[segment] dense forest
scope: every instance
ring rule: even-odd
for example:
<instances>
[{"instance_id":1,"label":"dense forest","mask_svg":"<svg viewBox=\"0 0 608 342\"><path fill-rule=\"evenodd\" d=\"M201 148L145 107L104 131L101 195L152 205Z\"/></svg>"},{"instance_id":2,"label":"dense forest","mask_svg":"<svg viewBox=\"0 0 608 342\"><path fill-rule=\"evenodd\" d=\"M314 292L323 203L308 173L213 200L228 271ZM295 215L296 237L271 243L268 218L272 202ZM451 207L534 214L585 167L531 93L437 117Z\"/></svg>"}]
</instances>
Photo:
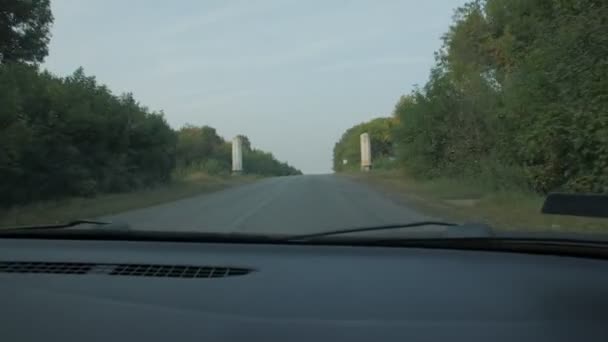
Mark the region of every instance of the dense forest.
<instances>
[{"instance_id":1,"label":"dense forest","mask_svg":"<svg viewBox=\"0 0 608 342\"><path fill-rule=\"evenodd\" d=\"M402 97L397 104L392 118L396 124L390 131L390 139L399 165L412 175L425 178L446 177L485 181L497 189L519 188L543 193L556 190L595 192L608 192L608 2L601 0L482 0L471 2L456 10L453 23L443 38L443 45L436 55L436 62L426 85ZM354 148L345 146L344 137L335 147L334 166L339 171L340 151ZM348 144L359 143L354 138Z\"/></svg>"},{"instance_id":2,"label":"dense forest","mask_svg":"<svg viewBox=\"0 0 608 342\"><path fill-rule=\"evenodd\" d=\"M99 193L128 191L171 181L174 172L200 170L215 174L230 174L231 146L210 127L187 126L175 131L167 123L162 112L153 111L137 102L131 94L114 95L106 86L99 84L93 76L87 76L81 67L68 77L59 77L40 69L39 64L49 52L47 46L50 39L50 27L53 21L49 0L35 0L29 1L12 0L3 2L0 11L0 147L0 205L7 206L40 200L71 196L92 196ZM275 159L272 154L251 148L248 138L244 154L245 173L269 176L300 174L298 170Z\"/></svg>"}]
</instances>

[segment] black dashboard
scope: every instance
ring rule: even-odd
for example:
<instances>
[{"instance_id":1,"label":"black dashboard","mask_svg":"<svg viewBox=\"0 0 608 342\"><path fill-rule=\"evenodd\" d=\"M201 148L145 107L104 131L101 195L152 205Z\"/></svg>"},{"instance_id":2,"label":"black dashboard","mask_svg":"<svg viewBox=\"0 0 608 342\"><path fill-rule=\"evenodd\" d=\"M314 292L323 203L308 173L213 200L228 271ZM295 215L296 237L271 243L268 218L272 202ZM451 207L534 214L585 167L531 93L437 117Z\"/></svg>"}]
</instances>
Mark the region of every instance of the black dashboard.
<instances>
[{"instance_id":1,"label":"black dashboard","mask_svg":"<svg viewBox=\"0 0 608 342\"><path fill-rule=\"evenodd\" d=\"M0 341L370 341L608 341L608 261L573 257L478 251L407 248L255 244L0 239Z\"/></svg>"}]
</instances>

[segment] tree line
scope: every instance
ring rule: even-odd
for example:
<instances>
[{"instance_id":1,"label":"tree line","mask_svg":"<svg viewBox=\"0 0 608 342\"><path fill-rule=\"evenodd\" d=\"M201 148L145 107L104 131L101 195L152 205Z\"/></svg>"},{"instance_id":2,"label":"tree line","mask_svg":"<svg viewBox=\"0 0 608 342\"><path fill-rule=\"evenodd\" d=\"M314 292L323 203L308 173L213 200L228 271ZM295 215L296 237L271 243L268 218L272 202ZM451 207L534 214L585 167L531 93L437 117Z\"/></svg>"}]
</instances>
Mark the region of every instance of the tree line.
<instances>
[{"instance_id":1,"label":"tree line","mask_svg":"<svg viewBox=\"0 0 608 342\"><path fill-rule=\"evenodd\" d=\"M176 131L169 126L162 111L153 111L137 102L131 94L114 95L105 85L99 84L93 76L87 76L81 67L68 77L59 77L40 69L38 65L48 53L47 45L50 38L50 27L53 21L49 0L6 0L0 8L0 159L0 205L4 206L69 196L92 196L99 193L122 192L169 182L177 169L200 170L215 174L228 174L230 170L231 146L210 127L186 126ZM248 144L244 156L244 172L266 176L300 174L298 170L275 159L273 155L253 148Z\"/></svg>"},{"instance_id":2,"label":"tree line","mask_svg":"<svg viewBox=\"0 0 608 342\"><path fill-rule=\"evenodd\" d=\"M377 118L367 122L361 123L354 126L345 131L338 142L335 144L333 152L333 169L337 172L359 170L361 160L360 141L360 135L363 133L368 133L370 137L371 154L373 159L374 168L387 168L395 166L395 156L392 132L397 121L393 118Z\"/></svg>"},{"instance_id":3,"label":"tree line","mask_svg":"<svg viewBox=\"0 0 608 342\"><path fill-rule=\"evenodd\" d=\"M421 177L444 177L483 180L497 189L521 188L542 193L553 191L608 192L608 22L608 2L601 0L480 0L471 2L456 10L452 25L444 36L441 49L436 52L436 62L425 85L402 97L396 105L393 115L396 124L390 133L399 165L411 174Z\"/></svg>"},{"instance_id":4,"label":"tree line","mask_svg":"<svg viewBox=\"0 0 608 342\"><path fill-rule=\"evenodd\" d=\"M176 159L178 171L200 170L210 174L223 175L230 173L232 164L232 143L219 136L214 128L207 126L198 127L190 125L186 125L177 131ZM248 136L240 135L242 145L243 161L243 173L248 174L253 174L265 176L278 176L299 175L303 173L286 163L278 161L272 154L252 147Z\"/></svg>"},{"instance_id":5,"label":"tree line","mask_svg":"<svg viewBox=\"0 0 608 342\"><path fill-rule=\"evenodd\" d=\"M136 101L131 94L113 95L107 87L98 83L93 76L87 76L81 68L68 77L57 77L34 66L22 64L2 64L0 68L0 183L1 203L6 205L67 196L88 196L108 192L122 192L168 182L176 169L188 171L200 170L212 174L229 174L231 169L231 144L219 136L214 128L187 126L175 131L167 123L162 112L152 111ZM244 173L268 176L301 174L298 170L277 160L273 155L251 147L248 139L242 139L246 142L243 153Z\"/></svg>"}]
</instances>

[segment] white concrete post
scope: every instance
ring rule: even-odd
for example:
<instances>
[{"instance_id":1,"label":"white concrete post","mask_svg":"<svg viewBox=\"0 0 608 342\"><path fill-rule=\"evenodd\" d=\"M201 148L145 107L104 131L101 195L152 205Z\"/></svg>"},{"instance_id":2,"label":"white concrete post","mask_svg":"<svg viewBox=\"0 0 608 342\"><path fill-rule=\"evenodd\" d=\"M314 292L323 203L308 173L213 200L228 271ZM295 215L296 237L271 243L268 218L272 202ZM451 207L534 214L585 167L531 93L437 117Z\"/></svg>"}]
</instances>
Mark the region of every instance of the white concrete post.
<instances>
[{"instance_id":1,"label":"white concrete post","mask_svg":"<svg viewBox=\"0 0 608 342\"><path fill-rule=\"evenodd\" d=\"M233 139L232 144L232 170L233 174L238 174L242 172L242 142L240 136L237 136Z\"/></svg>"},{"instance_id":2,"label":"white concrete post","mask_svg":"<svg viewBox=\"0 0 608 342\"><path fill-rule=\"evenodd\" d=\"M361 170L366 171L372 170L371 169L372 165L371 160L371 147L370 138L368 133L364 133L360 135L361 160Z\"/></svg>"}]
</instances>

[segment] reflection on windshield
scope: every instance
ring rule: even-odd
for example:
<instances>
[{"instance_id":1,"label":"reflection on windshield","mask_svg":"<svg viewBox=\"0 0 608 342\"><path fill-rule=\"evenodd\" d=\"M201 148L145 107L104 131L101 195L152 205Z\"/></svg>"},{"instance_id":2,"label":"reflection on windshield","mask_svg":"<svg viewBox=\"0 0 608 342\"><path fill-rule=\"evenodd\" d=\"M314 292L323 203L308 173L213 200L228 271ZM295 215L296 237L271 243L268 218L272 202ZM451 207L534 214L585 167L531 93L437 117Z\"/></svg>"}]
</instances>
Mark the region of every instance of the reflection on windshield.
<instances>
[{"instance_id":1,"label":"reflection on windshield","mask_svg":"<svg viewBox=\"0 0 608 342\"><path fill-rule=\"evenodd\" d=\"M0 203L0 226L51 225L82 219L127 223L131 229L178 232L182 231L289 235L298 236L341 229L432 221L483 223L498 231L600 233L608 230L608 220L588 213L606 213L604 196L589 204L584 197L571 197L567 210L540 213L545 199L551 193L608 195L608 102L607 31L608 3L581 0L576 7L553 2L493 0L424 4L414 0L395 3L247 3L191 3L162 7L120 2L74 3L43 1L8 2L0 11Z\"/></svg>"}]
</instances>

